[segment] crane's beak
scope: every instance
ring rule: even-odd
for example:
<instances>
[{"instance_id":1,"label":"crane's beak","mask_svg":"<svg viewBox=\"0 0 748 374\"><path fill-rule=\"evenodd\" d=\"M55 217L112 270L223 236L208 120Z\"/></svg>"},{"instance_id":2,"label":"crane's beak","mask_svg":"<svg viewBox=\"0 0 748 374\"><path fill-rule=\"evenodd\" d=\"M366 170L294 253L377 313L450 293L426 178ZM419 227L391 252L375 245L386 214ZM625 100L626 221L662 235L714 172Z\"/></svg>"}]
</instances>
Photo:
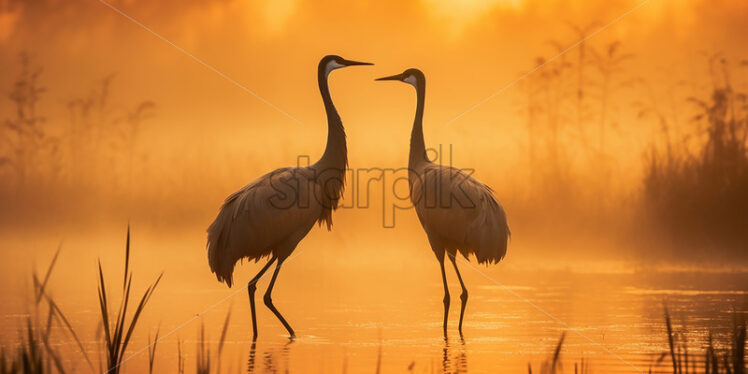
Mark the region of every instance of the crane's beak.
<instances>
[{"instance_id":1,"label":"crane's beak","mask_svg":"<svg viewBox=\"0 0 748 374\"><path fill-rule=\"evenodd\" d=\"M398 74L391 76L383 77L375 79L377 81L392 80L396 80L401 81L402 79L402 74Z\"/></svg>"},{"instance_id":2,"label":"crane's beak","mask_svg":"<svg viewBox=\"0 0 748 374\"><path fill-rule=\"evenodd\" d=\"M354 61L350 60L344 60L343 63L346 66L365 65L374 65L373 63L363 62Z\"/></svg>"}]
</instances>

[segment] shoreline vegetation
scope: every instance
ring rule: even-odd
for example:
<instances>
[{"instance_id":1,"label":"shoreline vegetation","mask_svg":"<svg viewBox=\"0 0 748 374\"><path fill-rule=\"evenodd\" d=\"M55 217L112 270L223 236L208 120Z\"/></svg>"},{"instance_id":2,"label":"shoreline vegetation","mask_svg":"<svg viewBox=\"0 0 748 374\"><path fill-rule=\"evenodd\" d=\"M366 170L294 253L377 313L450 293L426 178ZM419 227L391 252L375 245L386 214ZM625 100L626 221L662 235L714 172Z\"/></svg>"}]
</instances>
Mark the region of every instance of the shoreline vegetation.
<instances>
[{"instance_id":1,"label":"shoreline vegetation","mask_svg":"<svg viewBox=\"0 0 748 374\"><path fill-rule=\"evenodd\" d=\"M162 273L147 287L139 299L135 299L131 288L133 271L130 267L130 230L128 226L125 249L121 291L122 299L118 302L112 298L117 288L106 287L107 276L99 263L97 288L100 314L96 338L99 342L98 357L93 358L66 316L47 291L51 275L57 263L62 248L58 248L42 278L36 272L32 273L33 286L32 311L19 331L19 337L14 347L0 346L0 374L32 374L88 372L119 373L133 353L127 349L142 313L146 308L164 274ZM734 323L729 341L724 347L718 348L710 334L708 345L699 349L688 343L685 334L674 327L667 307L664 307L664 318L667 334L663 340L667 349L651 363L648 372L683 374L746 374L745 357L746 329L745 316L735 311ZM224 346L230 321L230 310L225 317L217 347L211 349L202 320L197 338L195 372L199 374L220 373ZM528 373L552 374L561 373L590 374L595 372L592 362L586 358L573 362L573 367L563 367L561 358L566 333L562 333L551 357L538 365L528 364ZM158 343L167 336L160 336L157 328L154 338L148 337L147 356L149 372L153 373L154 363L158 358ZM53 339L59 338L57 334L65 334L75 345L74 354L78 357L65 357ZM178 357L174 369L181 374L186 372L182 340L178 339ZM254 370L255 343L251 346L249 363L250 373ZM380 374L382 360L386 360L380 347L377 366L371 370ZM412 372L415 361L402 370ZM111 303L119 305L117 309L111 309ZM347 359L342 371L347 373ZM273 357L265 357L272 364ZM65 364L73 361L80 365ZM240 367L236 372L244 372Z\"/></svg>"},{"instance_id":2,"label":"shoreline vegetation","mask_svg":"<svg viewBox=\"0 0 748 374\"><path fill-rule=\"evenodd\" d=\"M636 59L619 40L605 45L586 43L574 52L551 61L539 56L533 64L546 64L519 84L520 107L519 157L509 179L495 184L513 223L538 249L562 244L577 249L591 242L619 244L616 255L625 260L647 264L664 261L703 265L748 264L748 229L748 157L748 88L745 84L748 60L728 60L717 54L706 57L702 75L686 79L692 88L668 98L669 105L662 105L656 94L668 85L659 81L648 82L632 74L629 64ZM120 221L132 217L168 227L194 223L214 214L215 201L205 204L205 198L218 199L216 192L236 189L230 174L243 174L252 155L215 166L216 155L186 153L168 161L149 154L146 137L148 128L154 125L159 107L153 100L138 100L127 105L119 102L116 76L104 76L85 93L63 100L66 115L50 119L43 113L56 98L45 88L43 68L26 53L20 56L18 73L7 97L10 110L0 124L0 190L0 225L13 230L33 221L34 225L79 224ZM610 150L614 139L645 137L627 129L652 128L647 137L635 142L641 145L637 175L631 183L621 184L621 160ZM497 176L484 168L486 182L493 185ZM222 170L216 174L206 176L206 170ZM565 45L555 40L551 45Z\"/></svg>"}]
</instances>

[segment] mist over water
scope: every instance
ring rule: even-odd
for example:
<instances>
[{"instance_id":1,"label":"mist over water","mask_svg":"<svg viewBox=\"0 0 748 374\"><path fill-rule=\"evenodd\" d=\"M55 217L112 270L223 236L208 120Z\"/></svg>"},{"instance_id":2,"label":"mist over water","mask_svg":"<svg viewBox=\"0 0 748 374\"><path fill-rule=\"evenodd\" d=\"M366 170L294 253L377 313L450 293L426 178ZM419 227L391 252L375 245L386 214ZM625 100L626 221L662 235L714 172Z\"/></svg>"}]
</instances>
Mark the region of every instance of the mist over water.
<instances>
[{"instance_id":1,"label":"mist over water","mask_svg":"<svg viewBox=\"0 0 748 374\"><path fill-rule=\"evenodd\" d=\"M528 0L459 4L451 1L383 2L361 6L340 3L286 2L111 2L132 17L225 75L227 80L99 2L79 3L0 1L0 178L0 335L0 346L7 351L18 346L28 318L43 323L47 305L35 303L32 270L42 277L59 246L60 253L46 289L69 320L97 367L103 351L96 281L99 258L115 301L122 277L126 228L132 228L133 288L137 296L164 271L163 277L134 331L125 372L148 371L147 346L158 328L161 337L154 372L176 372L181 351L188 373L195 370L202 323L211 357L227 372L373 372L497 372L541 371L565 331L561 360L565 373L586 362L593 372L647 371L669 348L663 308L669 309L677 335L701 363L711 333L719 354L729 351L736 318L746 313L748 220L748 135L746 5L733 2L652 0L613 24L600 28L640 3L625 0L608 4ZM336 71L329 76L332 96L346 129L349 171L341 207L334 213L332 232L316 226L298 247L280 275L272 300L299 333L290 344L280 323L258 302L259 339L253 347L246 284L264 263L237 264L233 289L217 282L207 263L205 231L227 195L275 168L312 164L322 153L327 132L314 69L320 57L330 53L377 64L371 68ZM443 293L438 264L408 198L406 165L416 97L408 85L378 85L371 80L411 67L423 69L427 80L424 131L429 154L436 162L467 170L491 188L506 211L512 234L506 259L492 267L457 261L470 292L462 342L457 333L460 287L452 272L447 275L452 296L448 342L441 335ZM51 340L71 373L88 370L68 331L55 324ZM653 371L671 372L666 358ZM221 344L221 331L230 310L229 328ZM267 286L267 276L258 285L258 296Z\"/></svg>"},{"instance_id":2,"label":"mist over water","mask_svg":"<svg viewBox=\"0 0 748 374\"><path fill-rule=\"evenodd\" d=\"M414 372L461 372L463 366L471 372L495 372L495 367L518 372L531 363L537 368L551 355L562 332L567 331L561 360L567 371L583 358L597 372L630 372L628 365L604 350L609 350L644 371L668 348L662 306L668 306L676 325L696 350L705 344L710 331L721 348L728 344L734 313L746 311L746 274L684 271L664 272L576 269L552 269L550 264L529 268L508 261L492 268L459 262L471 293L462 342L456 332L456 319L450 321L450 338L446 345L441 336L441 285L438 268L426 245L413 243L414 250L393 249L388 240L372 241L352 250L336 245L325 233L313 234L298 249L298 256L288 260L274 293L275 303L297 330L298 338L290 345L283 328L265 308L258 308L260 336L254 351L254 372L290 371L343 372L367 372L375 368L380 348L383 372L404 371L415 361ZM201 252L200 234L133 230L131 264L135 272L134 289L141 290L163 270L165 274L135 334L129 355L146 346L149 334L175 332L159 343L155 372L172 372L177 366L177 345L180 339L187 368L195 365L198 327L204 323L207 343L215 355L226 313L232 312L221 358L223 370L245 371L252 353L249 309L244 284L262 264L244 264L238 268L237 285L231 289L218 285L208 270ZM124 240L120 229L102 230L101 235L67 237L48 290L67 314L92 353L102 348L96 344L95 260L99 256L115 294L119 283ZM4 235L3 263L15 263L14 270L4 272L2 282L18 286L5 292L3 336L13 339L28 310L29 269L32 262L43 272L54 249L55 239L9 240ZM126 363L129 371L145 370L149 361L144 353ZM73 345L62 345L68 360L79 362ZM460 294L457 279L450 274L448 281L453 295ZM380 256L382 260L360 261L361 256ZM71 342L63 331L58 331L60 342ZM36 249L33 261L28 256L28 247ZM263 291L269 280L263 279L257 287ZM451 316L456 317L460 307L453 305Z\"/></svg>"}]
</instances>

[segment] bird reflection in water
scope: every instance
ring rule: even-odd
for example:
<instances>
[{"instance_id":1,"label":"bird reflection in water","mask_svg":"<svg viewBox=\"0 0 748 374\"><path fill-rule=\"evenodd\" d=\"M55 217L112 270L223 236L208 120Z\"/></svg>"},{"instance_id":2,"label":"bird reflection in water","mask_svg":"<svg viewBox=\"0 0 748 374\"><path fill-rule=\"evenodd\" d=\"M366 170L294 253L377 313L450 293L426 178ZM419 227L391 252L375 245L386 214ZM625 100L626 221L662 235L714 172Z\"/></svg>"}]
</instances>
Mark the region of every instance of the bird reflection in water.
<instances>
[{"instance_id":1,"label":"bird reflection in water","mask_svg":"<svg viewBox=\"0 0 748 374\"><path fill-rule=\"evenodd\" d=\"M467 356L465 348L465 341L460 338L460 344L457 345L458 349L456 353L450 346L449 342L446 338L444 341L442 367L442 373L447 374L462 374L468 372L467 360Z\"/></svg>"},{"instance_id":2,"label":"bird reflection in water","mask_svg":"<svg viewBox=\"0 0 748 374\"><path fill-rule=\"evenodd\" d=\"M280 352L278 352L274 349L270 349L262 352L262 367L261 372L266 373L271 373L278 372L281 367L284 367L287 373L289 369L290 347L294 340L290 340L280 348ZM257 348L256 341L253 341L250 347L248 358L247 373L252 374L256 372Z\"/></svg>"},{"instance_id":3,"label":"bird reflection in water","mask_svg":"<svg viewBox=\"0 0 748 374\"><path fill-rule=\"evenodd\" d=\"M250 373L254 373L255 364L256 346L256 341L253 341L250 348L248 362L248 368L247 372Z\"/></svg>"}]
</instances>

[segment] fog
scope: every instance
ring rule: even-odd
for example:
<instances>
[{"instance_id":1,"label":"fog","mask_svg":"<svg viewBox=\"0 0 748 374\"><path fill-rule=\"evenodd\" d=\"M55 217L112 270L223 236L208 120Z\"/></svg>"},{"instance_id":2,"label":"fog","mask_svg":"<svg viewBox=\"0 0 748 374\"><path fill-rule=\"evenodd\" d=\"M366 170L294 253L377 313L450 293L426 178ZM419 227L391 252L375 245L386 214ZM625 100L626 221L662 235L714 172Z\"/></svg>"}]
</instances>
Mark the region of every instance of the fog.
<instances>
[{"instance_id":1,"label":"fog","mask_svg":"<svg viewBox=\"0 0 748 374\"><path fill-rule=\"evenodd\" d=\"M130 372L146 372L153 335L161 332L154 372L172 372L186 362L189 372L206 356L227 371L344 372L468 372L525 371L528 365L548 373L547 359L561 350L564 366L599 372L669 370L663 351L693 352L693 362L724 356L724 366L743 338L748 257L748 74L748 4L734 1L676 0L621 1L470 0L381 1L367 4L338 1L35 1L0 0L0 281L4 303L0 308L0 366L39 336L49 368L56 353L67 372L86 371L85 354L98 366L108 365L96 289L106 289L112 311L119 302L123 265L133 273L132 301L164 273L125 351ZM300 335L294 344L269 310L259 307L260 341L249 342L250 320L245 283L263 266L262 262L237 264L234 288L228 289L211 274L206 257L206 230L227 195L276 168L314 163L324 151L327 121L317 82L317 62L328 53L376 64L337 70L330 75L330 91L346 130L349 168L341 206L334 212L332 231L316 226L290 256L272 297ZM427 76L424 129L428 153L436 162L457 167L490 186L506 211L512 234L506 258L491 268L460 258L459 265L470 292L464 338L456 339L459 285L451 269L446 283L452 291L451 340L442 335L443 286L438 264L408 198L407 163L416 99L411 86L373 80L415 67ZM666 327L663 306L672 312ZM733 354L735 368L745 359Z\"/></svg>"},{"instance_id":2,"label":"fog","mask_svg":"<svg viewBox=\"0 0 748 374\"><path fill-rule=\"evenodd\" d=\"M743 24L748 6L734 2L666 1L596 3L528 1L477 2L459 6L449 2L381 2L365 6L331 2L283 1L268 5L246 2L112 2L126 17L101 2L3 2L0 8L0 43L3 128L0 155L2 232L71 235L122 228L127 224L156 232L201 232L213 218L223 198L256 177L275 168L318 159L325 143L325 118L316 84L316 62L328 52L377 64L373 67L336 71L331 77L331 89L348 134L349 162L353 177L331 234L348 250L375 239L392 246L425 241L412 209L393 209L407 203L394 171L406 166L415 99L409 86L376 84L372 79L416 66L427 74L425 141L443 163L474 171L474 175L493 188L508 213L513 235L509 256L528 263L547 261L565 266L580 261L622 261L633 266L668 265L688 266L705 261L715 266L742 267L746 258L745 244L746 128L746 37ZM393 170L392 177L370 181L369 169Z\"/></svg>"}]
</instances>

